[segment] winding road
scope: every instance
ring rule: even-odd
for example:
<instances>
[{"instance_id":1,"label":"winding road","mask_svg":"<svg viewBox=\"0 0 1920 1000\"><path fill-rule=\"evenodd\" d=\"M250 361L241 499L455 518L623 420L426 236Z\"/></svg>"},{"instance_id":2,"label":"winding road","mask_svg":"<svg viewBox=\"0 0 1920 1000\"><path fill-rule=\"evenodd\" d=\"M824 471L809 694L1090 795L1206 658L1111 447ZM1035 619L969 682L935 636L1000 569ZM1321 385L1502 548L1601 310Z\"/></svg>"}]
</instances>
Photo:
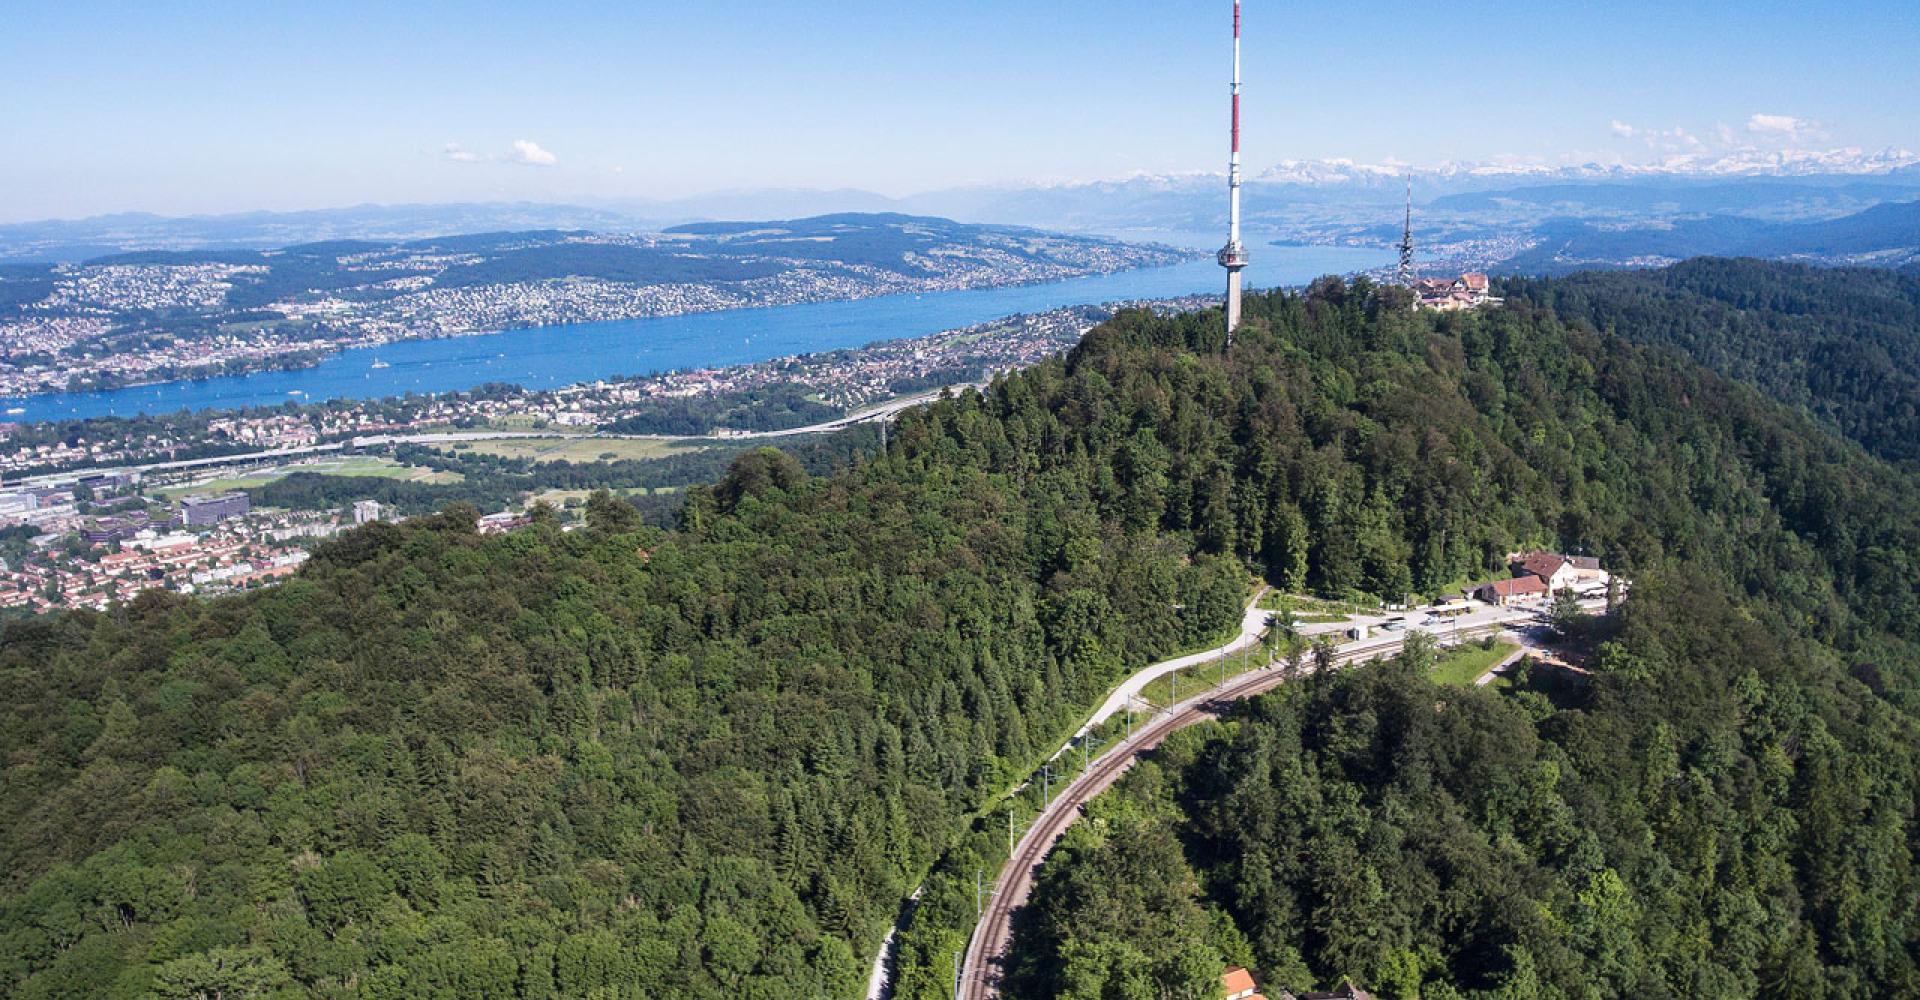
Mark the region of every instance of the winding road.
<instances>
[{"instance_id":1,"label":"winding road","mask_svg":"<svg viewBox=\"0 0 1920 1000\"><path fill-rule=\"evenodd\" d=\"M1244 610L1239 635L1220 647L1163 661L1136 672L1115 689L1084 725L1077 730L1061 752L1119 712L1136 697L1153 681L1167 674L1213 661L1221 657L1233 655L1258 645L1267 628L1267 621L1272 613L1258 607L1260 602L1270 589L1262 585Z\"/></svg>"},{"instance_id":2,"label":"winding road","mask_svg":"<svg viewBox=\"0 0 1920 1000\"><path fill-rule=\"evenodd\" d=\"M974 929L966 951L957 995L962 1000L986 1000L999 997L999 978L1011 938L1013 916L1028 900L1040 866L1065 831L1079 819L1083 805L1118 781L1138 759L1160 745L1170 734L1193 724L1218 717L1229 703L1261 694L1288 679L1282 668L1270 667L1249 672L1156 713L1152 720L1138 727L1132 736L1095 760L1084 773L1064 787L1019 840L1013 854L997 875L991 900ZM1334 663L1338 667L1400 651L1406 633L1392 633L1384 637L1359 640L1336 648ZM1511 623L1533 617L1533 610L1505 610L1451 634L1463 639L1501 631Z\"/></svg>"},{"instance_id":3,"label":"winding road","mask_svg":"<svg viewBox=\"0 0 1920 1000\"><path fill-rule=\"evenodd\" d=\"M1214 648L1161 661L1145 667L1126 678L1076 732L1049 760L1057 759L1071 749L1074 743L1125 707L1153 681L1164 675L1246 650L1257 645L1265 632L1270 612L1260 609L1259 602L1271 589L1263 585L1253 596L1244 610L1239 632L1225 644ZM919 898L921 890L917 886L907 906L903 907L902 921L890 928L871 967L866 996L867 1000L890 1000L892 993L891 979L896 955L898 936L911 909L911 903Z\"/></svg>"}]
</instances>

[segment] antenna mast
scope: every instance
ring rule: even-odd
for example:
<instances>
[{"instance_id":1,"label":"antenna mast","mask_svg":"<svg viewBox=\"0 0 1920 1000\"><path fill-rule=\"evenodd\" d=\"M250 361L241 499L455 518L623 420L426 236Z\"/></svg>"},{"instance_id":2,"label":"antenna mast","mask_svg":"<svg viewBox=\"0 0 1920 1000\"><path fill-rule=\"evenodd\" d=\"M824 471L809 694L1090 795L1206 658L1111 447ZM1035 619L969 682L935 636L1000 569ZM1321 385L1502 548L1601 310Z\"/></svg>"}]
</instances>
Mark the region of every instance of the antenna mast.
<instances>
[{"instance_id":1,"label":"antenna mast","mask_svg":"<svg viewBox=\"0 0 1920 1000\"><path fill-rule=\"evenodd\" d=\"M1234 0L1233 38L1231 148L1229 175L1230 203L1230 225L1228 242L1218 255L1219 264L1228 271L1228 282L1225 320L1228 345L1240 323L1242 308L1242 270L1248 265L1248 256L1241 242L1241 186L1240 115L1241 91L1241 0Z\"/></svg>"},{"instance_id":2,"label":"antenna mast","mask_svg":"<svg viewBox=\"0 0 1920 1000\"><path fill-rule=\"evenodd\" d=\"M1403 238L1399 246L1400 255L1398 269L1398 280L1403 287L1412 287L1414 271L1414 243L1411 225L1411 173L1407 177L1407 192L1405 226L1403 232Z\"/></svg>"}]
</instances>

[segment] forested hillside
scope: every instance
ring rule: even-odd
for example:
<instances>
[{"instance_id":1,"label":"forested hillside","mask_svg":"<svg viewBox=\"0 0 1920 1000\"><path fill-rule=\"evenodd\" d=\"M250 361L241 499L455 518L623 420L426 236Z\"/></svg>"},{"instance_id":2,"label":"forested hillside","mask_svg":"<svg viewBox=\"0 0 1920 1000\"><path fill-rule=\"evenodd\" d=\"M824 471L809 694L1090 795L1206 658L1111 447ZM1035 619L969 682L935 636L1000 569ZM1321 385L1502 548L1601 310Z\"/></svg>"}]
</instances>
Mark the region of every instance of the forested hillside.
<instances>
[{"instance_id":1,"label":"forested hillside","mask_svg":"<svg viewBox=\"0 0 1920 1000\"><path fill-rule=\"evenodd\" d=\"M1222 958L1259 970L1263 983L1300 989L1351 980L1387 998L1839 998L1920 996L1914 812L1920 737L1911 663L1844 653L1793 637L1686 578L1660 575L1635 592L1591 690L1505 693L1432 684L1422 654L1265 695L1220 726L1193 729L1099 801L1049 862L1018 941L1018 997L1215 996Z\"/></svg>"},{"instance_id":2,"label":"forested hillside","mask_svg":"<svg viewBox=\"0 0 1920 1000\"><path fill-rule=\"evenodd\" d=\"M1907 275L1879 269L1837 269L1746 260L1698 259L1660 270L1583 273L1555 280L1508 280L1508 293L1550 307L1564 317L1584 321L1637 343L1675 348L1719 372L1750 384L1791 405L1804 407L1878 455L1906 463L1920 462L1920 270Z\"/></svg>"},{"instance_id":3,"label":"forested hillside","mask_svg":"<svg viewBox=\"0 0 1920 1000\"><path fill-rule=\"evenodd\" d=\"M898 901L963 831L972 811L1028 772L1127 668L1211 638L1235 620L1251 574L1290 588L1400 596L1489 571L1520 545L1580 546L1651 582L1643 599L1682 622L1695 593L1749 630L1758 695L1692 663L1692 647L1626 635L1615 665L1663 715L1667 745L1677 760L1658 834L1685 829L1703 846L1656 880L1625 881L1633 905L1666 913L1647 885L1678 892L1747 877L1766 917L1815 942L1836 983L1909 972L1913 787L1899 755L1867 737L1908 745L1919 612L1912 563L1920 542L1909 479L1763 396L1696 367L1524 308L1442 317L1408 311L1398 293L1323 281L1305 295L1254 296L1246 329L1223 354L1217 316L1124 313L1066 356L901 418L886 451L817 477L775 451L748 452L665 533L603 495L578 534L543 524L497 539L474 534L470 509L359 529L322 548L297 580L275 590L208 602L152 595L118 611L13 623L0 638L6 826L0 833L0 992L21 996L850 998ZM1598 740L1640 737L1640 719L1531 703L1474 710L1551 737L1588 712ZM1257 956L1331 968L1288 911L1246 909ZM1641 819L1615 798L1580 798L1605 864L1638 875L1609 839ZM1735 696L1779 699L1769 756L1728 737ZM1357 803L1407 757L1384 744L1327 796ZM1766 799L1796 817L1747 854L1727 839ZM1754 923L1717 917L1675 930L1702 958ZM1754 805L1697 790L1726 770L1758 774ZM1513 980L1523 958L1498 951L1464 985ZM1440 837L1437 816L1394 809L1387 820L1409 836ZM1231 905L1212 881L1194 907ZM1515 773L1517 798L1543 781Z\"/></svg>"},{"instance_id":4,"label":"forested hillside","mask_svg":"<svg viewBox=\"0 0 1920 1000\"><path fill-rule=\"evenodd\" d=\"M1744 308L1800 318L1786 330L1896 329L1862 275L1703 261L1672 273L1526 284L1519 311L1462 319L1428 341L1425 370L1465 369L1449 386L1428 383L1434 435L1462 436L1454 399L1472 399L1482 422L1573 501L1558 523L1628 567L1639 582L1599 649L1597 677L1586 687L1544 682L1511 693L1434 686L1427 653L1271 694L1210 732L1190 732L1101 803L1051 860L1015 947L1018 997L1208 996L1215 985L1197 974L1226 960L1247 964L1276 986L1331 988L1347 977L1385 997L1827 997L1920 995L1920 824L1920 618L1915 615L1916 480L1785 408L1626 337L1664 345L1697 316L1645 289L1697 281ZM1621 337L1563 329L1523 300L1577 301ZM1760 324L1719 331L1721 348L1765 374L1766 346L1739 339L1774 332ZM1610 514L1638 512L1644 535ZM1810 296L1807 285L1832 281L1835 294Z\"/></svg>"}]
</instances>

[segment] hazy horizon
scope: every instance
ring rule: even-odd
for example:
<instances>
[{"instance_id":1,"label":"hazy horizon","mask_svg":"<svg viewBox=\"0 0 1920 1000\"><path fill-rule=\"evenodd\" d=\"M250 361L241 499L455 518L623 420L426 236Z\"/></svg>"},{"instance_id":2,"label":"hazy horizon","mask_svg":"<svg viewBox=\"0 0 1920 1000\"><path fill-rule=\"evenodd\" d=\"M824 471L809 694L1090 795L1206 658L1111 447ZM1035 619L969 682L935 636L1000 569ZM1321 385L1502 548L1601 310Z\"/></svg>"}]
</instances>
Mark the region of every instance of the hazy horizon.
<instances>
[{"instance_id":1,"label":"hazy horizon","mask_svg":"<svg viewBox=\"0 0 1920 1000\"><path fill-rule=\"evenodd\" d=\"M556 10L464 3L429 11L350 2L321 9L203 3L190 19L160 8L28 5L0 38L0 87L34 99L8 103L0 124L17 146L0 164L0 221L66 219L131 212L178 216L384 203L669 201L737 190L854 188L894 197L975 185L1029 185L1223 169L1229 8L1225 2L1178 8L1132 0L1100 5L985 3L936 8L855 1L821 11L735 1L696 5L643 4ZM1680 158L1919 148L1920 8L1887 0L1862 0L1824 11L1820 33L1804 32L1805 8L1719 1L1678 9L1639 0L1600 10L1559 2L1519 9L1487 2L1283 10L1254 0L1247 5L1247 159L1254 169L1286 160L1346 159L1384 163L1657 163Z\"/></svg>"}]
</instances>

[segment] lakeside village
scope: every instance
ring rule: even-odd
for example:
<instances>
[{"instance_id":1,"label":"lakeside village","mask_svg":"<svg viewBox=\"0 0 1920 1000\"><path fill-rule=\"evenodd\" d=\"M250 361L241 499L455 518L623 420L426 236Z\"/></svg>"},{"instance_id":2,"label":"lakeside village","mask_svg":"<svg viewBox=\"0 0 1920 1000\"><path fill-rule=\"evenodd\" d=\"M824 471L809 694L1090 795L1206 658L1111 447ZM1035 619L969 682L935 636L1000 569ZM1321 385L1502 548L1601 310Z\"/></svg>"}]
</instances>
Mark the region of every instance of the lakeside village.
<instances>
[{"instance_id":1,"label":"lakeside village","mask_svg":"<svg viewBox=\"0 0 1920 1000\"><path fill-rule=\"evenodd\" d=\"M525 390L511 386L486 387L463 393L303 404L290 402L274 407L129 419L105 418L68 422L0 423L0 476L11 480L85 468L162 463L249 452L308 448L371 436L481 429L591 431L646 418L665 402L746 393L791 385L827 407L853 410L921 389L979 379L996 372L1028 366L1073 346L1083 333L1112 313L1105 307L1074 307L1002 319L924 337L881 342L863 348L795 356L747 365L684 370L633 378L614 378L549 390Z\"/></svg>"},{"instance_id":2,"label":"lakeside village","mask_svg":"<svg viewBox=\"0 0 1920 1000\"><path fill-rule=\"evenodd\" d=\"M269 280L271 267L259 263L110 263L57 265L42 298L0 309L0 397L95 389L317 363L326 354L406 340L470 335L516 328L677 316L705 312L1032 284L1178 262L1182 255L1160 248L1096 242L1049 245L1052 259L1037 259L988 248L975 253L906 253L901 264L912 273L863 264L783 260L780 271L742 281L694 280L642 283L587 276L439 286L435 276L486 260L479 254L396 248L339 258L338 267L356 280L293 293L251 309L235 306L232 296ZM564 243L590 248L673 246L672 238L644 235L573 237Z\"/></svg>"},{"instance_id":3,"label":"lakeside village","mask_svg":"<svg viewBox=\"0 0 1920 1000\"><path fill-rule=\"evenodd\" d=\"M345 451L370 438L493 427L580 434L651 412L649 405L792 386L827 406L850 410L933 385L965 381L1038 362L1065 349L1111 312L1103 307L1078 307L1004 319L925 337L879 343L865 348L530 392L513 388L371 402L351 401L131 420L109 418L64 425L0 423L0 592L0 612L35 613L74 607L101 609L152 587L188 594L215 594L269 585L295 572L312 544L353 526L394 516L369 498L332 511L285 511L254 507L246 492L195 493L191 491L260 453L329 446ZM485 534L526 524L522 514L506 511L484 515L476 527ZM210 454L233 457L184 468L157 467Z\"/></svg>"}]
</instances>

